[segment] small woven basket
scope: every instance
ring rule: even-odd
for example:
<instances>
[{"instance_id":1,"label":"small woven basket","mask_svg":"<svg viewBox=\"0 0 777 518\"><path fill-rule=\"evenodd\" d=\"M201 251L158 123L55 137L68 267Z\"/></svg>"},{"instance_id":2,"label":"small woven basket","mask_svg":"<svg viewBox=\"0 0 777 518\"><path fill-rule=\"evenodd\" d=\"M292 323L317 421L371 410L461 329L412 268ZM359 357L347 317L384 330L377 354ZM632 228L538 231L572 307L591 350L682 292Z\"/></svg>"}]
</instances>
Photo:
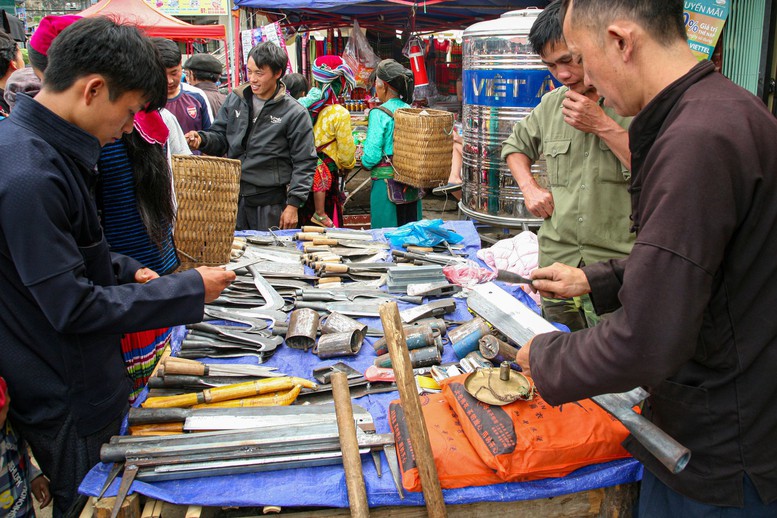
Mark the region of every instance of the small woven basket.
<instances>
[{"instance_id":1,"label":"small woven basket","mask_svg":"<svg viewBox=\"0 0 777 518\"><path fill-rule=\"evenodd\" d=\"M236 224L241 164L239 160L205 156L192 156L176 155L171 158L177 204L177 213L174 231L175 241L181 263L179 270L186 270L200 266L216 266L228 263Z\"/></svg>"},{"instance_id":2,"label":"small woven basket","mask_svg":"<svg viewBox=\"0 0 777 518\"><path fill-rule=\"evenodd\" d=\"M450 172L453 147L452 133L455 115L446 111L427 109L400 108L394 114L395 125L394 134L394 148L393 163L395 171L394 180L418 188L434 187L447 183Z\"/></svg>"}]
</instances>

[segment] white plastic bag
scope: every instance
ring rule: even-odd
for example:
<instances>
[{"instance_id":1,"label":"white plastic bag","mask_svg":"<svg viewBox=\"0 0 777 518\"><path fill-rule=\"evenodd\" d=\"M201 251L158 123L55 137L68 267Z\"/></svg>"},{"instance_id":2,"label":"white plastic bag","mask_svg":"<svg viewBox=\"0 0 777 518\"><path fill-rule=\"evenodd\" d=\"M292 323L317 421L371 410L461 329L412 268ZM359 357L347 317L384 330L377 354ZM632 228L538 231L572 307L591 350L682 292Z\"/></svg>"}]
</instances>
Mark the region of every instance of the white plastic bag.
<instances>
[{"instance_id":1,"label":"white plastic bag","mask_svg":"<svg viewBox=\"0 0 777 518\"><path fill-rule=\"evenodd\" d=\"M355 19L353 25L350 37L343 53L342 58L353 71L357 87L369 88L369 76L375 69L380 61L380 59L372 49L366 37L361 31L358 23Z\"/></svg>"}]
</instances>

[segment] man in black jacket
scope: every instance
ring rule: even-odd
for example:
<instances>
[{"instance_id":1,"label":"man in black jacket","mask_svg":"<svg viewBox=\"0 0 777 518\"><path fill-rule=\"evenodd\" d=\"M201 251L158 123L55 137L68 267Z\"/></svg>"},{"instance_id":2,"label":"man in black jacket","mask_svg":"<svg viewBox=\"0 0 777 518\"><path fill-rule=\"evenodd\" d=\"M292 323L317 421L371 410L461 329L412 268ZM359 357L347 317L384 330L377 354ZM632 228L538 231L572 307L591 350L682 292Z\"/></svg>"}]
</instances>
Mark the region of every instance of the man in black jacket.
<instances>
[{"instance_id":1,"label":"man in black jacket","mask_svg":"<svg viewBox=\"0 0 777 518\"><path fill-rule=\"evenodd\" d=\"M287 93L280 79L285 71L288 59L283 50L273 43L265 41L252 49L247 60L248 82L228 95L215 123L206 131L190 132L185 136L191 148L212 155L239 159L242 163L237 225L238 230L266 230L273 227L284 229L296 228L298 223L298 209L306 200L311 190L317 158L311 120L306 110Z\"/></svg>"},{"instance_id":2,"label":"man in black jacket","mask_svg":"<svg viewBox=\"0 0 777 518\"><path fill-rule=\"evenodd\" d=\"M74 502L81 479L99 460L99 446L118 432L127 405L130 386L120 347L121 334L202 320L204 302L214 300L235 276L219 268L204 267L162 277L130 258L109 251L92 196L97 178L95 168L102 146L132 131L134 113L165 104L165 72L149 40L136 27L119 25L104 17L80 19L58 35L50 50L45 84L35 99L19 94L12 117L0 124L0 154L3 158L3 173L0 177L0 377L5 377L12 400L10 420L29 444L42 470L50 480L56 516L65 514Z\"/></svg>"},{"instance_id":3,"label":"man in black jacket","mask_svg":"<svg viewBox=\"0 0 777 518\"><path fill-rule=\"evenodd\" d=\"M631 437L625 447L646 466L640 497L640 516L777 516L777 375L777 319L773 318L777 300L777 174L777 121L757 98L714 71L711 61L697 62L687 45L681 0L628 1L624 0L566 0L565 39L584 64L586 79L620 115L636 115L629 130L632 159L632 219L637 238L629 258L590 265L581 270L557 264L533 272L534 285L542 293L570 296L590 292L597 312L614 312L597 327L570 334L551 333L538 336L520 351L516 361L532 375L540 393L549 403L558 404L607 392L620 392L644 385L651 394L643 414L693 452L686 469L675 476Z\"/></svg>"}]
</instances>

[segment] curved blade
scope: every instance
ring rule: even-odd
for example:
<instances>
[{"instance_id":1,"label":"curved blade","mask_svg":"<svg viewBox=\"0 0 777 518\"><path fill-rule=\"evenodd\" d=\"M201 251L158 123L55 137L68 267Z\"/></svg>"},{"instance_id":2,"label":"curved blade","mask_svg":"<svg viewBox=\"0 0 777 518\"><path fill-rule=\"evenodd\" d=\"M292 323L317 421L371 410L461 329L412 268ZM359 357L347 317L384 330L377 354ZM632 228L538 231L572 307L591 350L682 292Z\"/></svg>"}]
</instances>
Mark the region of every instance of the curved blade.
<instances>
[{"instance_id":1,"label":"curved blade","mask_svg":"<svg viewBox=\"0 0 777 518\"><path fill-rule=\"evenodd\" d=\"M271 285L267 282L254 265L250 265L246 267L253 277L254 284L266 302L265 305L258 307L259 310L280 310L285 305L285 301Z\"/></svg>"}]
</instances>

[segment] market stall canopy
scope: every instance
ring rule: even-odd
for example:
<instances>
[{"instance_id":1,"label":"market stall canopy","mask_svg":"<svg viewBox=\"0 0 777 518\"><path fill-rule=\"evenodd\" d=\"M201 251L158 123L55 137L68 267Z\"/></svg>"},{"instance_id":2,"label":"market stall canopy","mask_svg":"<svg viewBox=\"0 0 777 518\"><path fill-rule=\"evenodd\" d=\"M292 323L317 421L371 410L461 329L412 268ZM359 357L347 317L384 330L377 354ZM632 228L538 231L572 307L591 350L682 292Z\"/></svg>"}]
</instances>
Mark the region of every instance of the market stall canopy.
<instances>
[{"instance_id":1,"label":"market stall canopy","mask_svg":"<svg viewBox=\"0 0 777 518\"><path fill-rule=\"evenodd\" d=\"M143 29L151 37L163 37L180 41L188 41L204 39L218 39L222 40L226 38L226 28L222 25L196 25L187 23L165 14L151 6L143 0L102 0L78 14L84 17L105 16L126 22L135 24Z\"/></svg>"},{"instance_id":2,"label":"market stall canopy","mask_svg":"<svg viewBox=\"0 0 777 518\"><path fill-rule=\"evenodd\" d=\"M0 24L0 29L9 34L16 42L26 42L26 36L23 22L16 17L8 13L4 10L0 10L1 15Z\"/></svg>"},{"instance_id":3,"label":"market stall canopy","mask_svg":"<svg viewBox=\"0 0 777 518\"><path fill-rule=\"evenodd\" d=\"M356 17L362 27L377 30L403 30L411 26L410 18L415 5L415 32L430 32L454 29L463 29L479 21L496 18L505 12L534 6L540 8L546 7L550 0L368 0L235 0L235 6L276 12L280 9L286 17L281 23L285 26L315 30L350 26Z\"/></svg>"}]
</instances>

